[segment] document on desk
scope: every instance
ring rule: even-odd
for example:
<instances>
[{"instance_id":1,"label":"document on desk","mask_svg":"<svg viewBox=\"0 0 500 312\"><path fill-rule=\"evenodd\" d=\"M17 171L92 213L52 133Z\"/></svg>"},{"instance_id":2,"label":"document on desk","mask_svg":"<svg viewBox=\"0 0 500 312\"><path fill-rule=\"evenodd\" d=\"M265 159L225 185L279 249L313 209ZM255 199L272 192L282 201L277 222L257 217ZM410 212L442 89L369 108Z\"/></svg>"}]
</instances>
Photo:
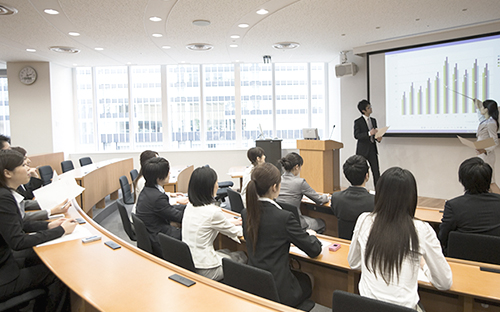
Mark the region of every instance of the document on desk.
<instances>
[{"instance_id":1,"label":"document on desk","mask_svg":"<svg viewBox=\"0 0 500 312\"><path fill-rule=\"evenodd\" d=\"M495 144L494 139L490 137L490 138L483 140L472 142L474 141L470 141L459 136L457 136L461 143L468 147L475 149L483 149L494 146Z\"/></svg>"},{"instance_id":2,"label":"document on desk","mask_svg":"<svg viewBox=\"0 0 500 312\"><path fill-rule=\"evenodd\" d=\"M297 247L292 244L291 244L290 248L290 252L297 254L298 254L305 257L309 257L308 255ZM327 241L323 241L325 240L317 239L321 242L322 246L328 246L326 245L331 244Z\"/></svg>"},{"instance_id":3,"label":"document on desk","mask_svg":"<svg viewBox=\"0 0 500 312\"><path fill-rule=\"evenodd\" d=\"M37 201L41 208L45 210L49 210L61 203L65 200L74 198L78 196L83 192L84 188L78 185L75 179L71 177L63 177L59 180L51 183L43 187L38 189L33 192Z\"/></svg>"},{"instance_id":4,"label":"document on desk","mask_svg":"<svg viewBox=\"0 0 500 312\"><path fill-rule=\"evenodd\" d=\"M61 237L47 242L39 245L37 245L37 247L50 245L59 243L72 240L81 239L92 236L91 232L86 228L84 226L78 225L77 225L72 233L64 235Z\"/></svg>"}]
</instances>

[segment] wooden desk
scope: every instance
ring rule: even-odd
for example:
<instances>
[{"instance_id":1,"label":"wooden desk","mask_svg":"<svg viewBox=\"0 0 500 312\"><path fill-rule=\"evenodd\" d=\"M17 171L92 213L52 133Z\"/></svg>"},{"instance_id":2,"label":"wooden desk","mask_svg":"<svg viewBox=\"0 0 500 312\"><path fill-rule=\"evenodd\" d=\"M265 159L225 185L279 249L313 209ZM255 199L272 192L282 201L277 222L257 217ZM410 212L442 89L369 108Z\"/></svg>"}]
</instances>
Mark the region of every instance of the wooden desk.
<instances>
[{"instance_id":1,"label":"wooden desk","mask_svg":"<svg viewBox=\"0 0 500 312\"><path fill-rule=\"evenodd\" d=\"M35 168L37 168L41 166L50 165L58 174L62 174L61 162L64 161L64 154L63 152L60 152L56 153L43 154L33 155L29 155L28 153L28 157L31 161L30 167Z\"/></svg>"},{"instance_id":2,"label":"wooden desk","mask_svg":"<svg viewBox=\"0 0 500 312\"><path fill-rule=\"evenodd\" d=\"M166 192L174 193L178 192L187 193L187 188L190 177L194 169L193 165L189 166L174 166L170 168L170 174L169 183L163 186Z\"/></svg>"},{"instance_id":3,"label":"wooden desk","mask_svg":"<svg viewBox=\"0 0 500 312\"><path fill-rule=\"evenodd\" d=\"M104 208L105 204L104 200L106 196L111 195L111 199L118 199L118 191L120 188L119 177L123 175L128 176L129 172L133 169L133 161L132 157L127 159L113 159L92 164L69 171L61 175L66 177L69 176L75 178L78 184L85 188L82 194L77 200L82 209L90 216L92 216L92 208L94 205L99 208Z\"/></svg>"}]
</instances>

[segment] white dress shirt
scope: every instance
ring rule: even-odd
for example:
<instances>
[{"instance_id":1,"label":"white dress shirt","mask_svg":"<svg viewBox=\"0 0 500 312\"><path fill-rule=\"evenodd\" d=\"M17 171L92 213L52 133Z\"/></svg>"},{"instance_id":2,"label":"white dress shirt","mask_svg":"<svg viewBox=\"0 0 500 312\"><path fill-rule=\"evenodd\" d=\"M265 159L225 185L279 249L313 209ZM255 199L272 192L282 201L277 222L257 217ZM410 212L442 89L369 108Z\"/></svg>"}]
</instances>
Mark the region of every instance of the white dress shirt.
<instances>
[{"instance_id":1,"label":"white dress shirt","mask_svg":"<svg viewBox=\"0 0 500 312\"><path fill-rule=\"evenodd\" d=\"M241 192L241 194L244 206L246 207L246 193L247 187L251 179L251 174L254 168L254 166L253 164L248 167L245 170L243 174L242 187L240 194Z\"/></svg>"}]
</instances>

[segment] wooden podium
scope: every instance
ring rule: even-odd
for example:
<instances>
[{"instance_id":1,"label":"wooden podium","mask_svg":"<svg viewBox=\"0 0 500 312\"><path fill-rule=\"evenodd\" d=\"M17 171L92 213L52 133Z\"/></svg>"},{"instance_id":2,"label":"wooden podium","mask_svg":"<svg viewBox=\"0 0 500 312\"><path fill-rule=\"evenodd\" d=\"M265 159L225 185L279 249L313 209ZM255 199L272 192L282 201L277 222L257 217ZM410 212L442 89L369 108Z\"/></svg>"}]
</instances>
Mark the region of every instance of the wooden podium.
<instances>
[{"instance_id":1,"label":"wooden podium","mask_svg":"<svg viewBox=\"0 0 500 312\"><path fill-rule=\"evenodd\" d=\"M340 190L340 168L339 163L340 159L339 154L339 149L343 147L343 143L330 140L297 140L297 147L300 151L300 155L304 158L304 164L301 170L300 176L305 179L314 190L321 193L332 193L335 191Z\"/></svg>"}]
</instances>

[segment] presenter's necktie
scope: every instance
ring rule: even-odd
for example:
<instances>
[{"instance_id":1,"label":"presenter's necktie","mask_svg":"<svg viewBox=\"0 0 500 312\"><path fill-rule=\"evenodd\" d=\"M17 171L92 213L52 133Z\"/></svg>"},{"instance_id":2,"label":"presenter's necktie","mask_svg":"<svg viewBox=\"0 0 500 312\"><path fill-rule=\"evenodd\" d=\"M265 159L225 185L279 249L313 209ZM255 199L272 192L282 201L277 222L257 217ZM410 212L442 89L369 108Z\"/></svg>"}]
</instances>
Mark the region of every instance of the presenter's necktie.
<instances>
[{"instance_id":1,"label":"presenter's necktie","mask_svg":"<svg viewBox=\"0 0 500 312\"><path fill-rule=\"evenodd\" d=\"M370 117L366 120L368 121L368 126L370 132L373 128L372 121L371 123L371 119ZM374 142L374 136L370 136L370 140L373 144Z\"/></svg>"}]
</instances>

